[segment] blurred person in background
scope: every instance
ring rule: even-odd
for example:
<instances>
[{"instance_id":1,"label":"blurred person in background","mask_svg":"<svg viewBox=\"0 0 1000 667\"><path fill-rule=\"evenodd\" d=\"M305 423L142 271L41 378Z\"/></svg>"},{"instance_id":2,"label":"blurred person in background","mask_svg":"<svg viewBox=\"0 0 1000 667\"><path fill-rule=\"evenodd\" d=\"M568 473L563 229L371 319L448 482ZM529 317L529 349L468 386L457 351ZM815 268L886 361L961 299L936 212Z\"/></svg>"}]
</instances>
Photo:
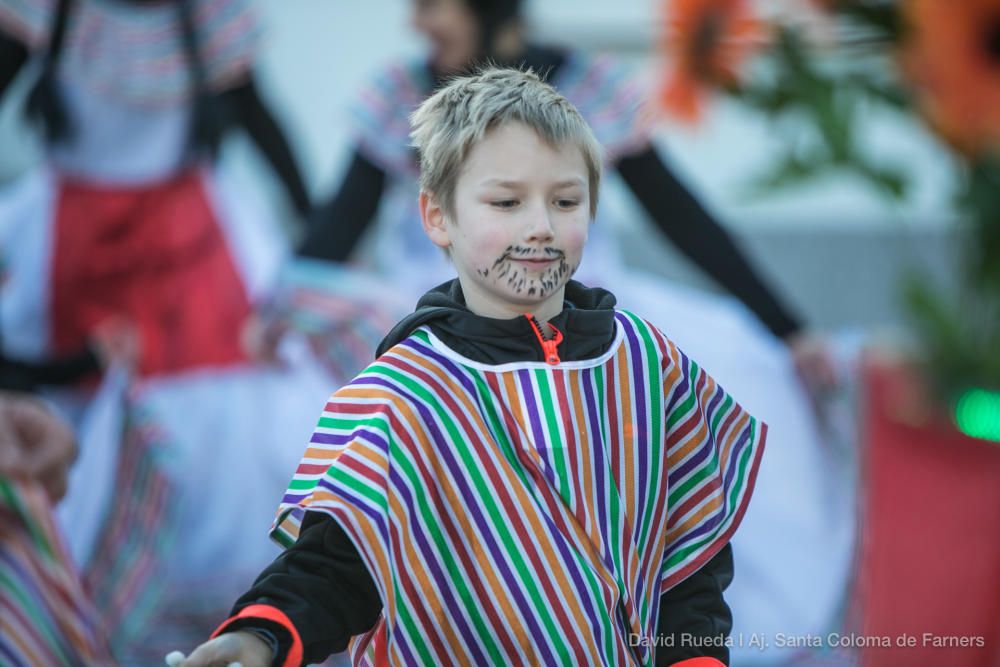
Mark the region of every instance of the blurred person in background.
<instances>
[{"instance_id":1,"label":"blurred person in background","mask_svg":"<svg viewBox=\"0 0 1000 667\"><path fill-rule=\"evenodd\" d=\"M818 634L839 627L838 614L850 572L854 530L853 491L848 479L837 475L812 408L809 389L818 400L835 385L833 361L824 340L807 332L803 324L763 282L727 232L677 179L654 147L645 91L615 60L527 42L519 0L413 0L412 23L430 41L431 53L426 59L390 64L364 89L354 110L354 147L341 183L334 196L317 210L299 254L307 260L350 260L361 238L371 229L374 237L374 268L397 292L413 298L451 275L446 258L422 233L417 205L417 160L408 138L409 114L444 81L486 62L533 68L578 107L605 148L606 165L617 171L662 234L739 300L676 285L634 268L618 253L606 219L600 214L590 233L602 239L587 245L602 251L586 255L576 277L586 284L602 284L625 296L620 305L644 313L731 392L747 397L746 407L772 426L771 444L761 467L757 498L734 545L737 574L730 591L736 625L732 636ZM733 662L777 659L760 646L734 646ZM384 225L373 229L377 211Z\"/></svg>"},{"instance_id":2,"label":"blurred person in background","mask_svg":"<svg viewBox=\"0 0 1000 667\"><path fill-rule=\"evenodd\" d=\"M246 526L268 526L273 516L272 497L285 489L316 411L336 382L306 362L278 368L257 366L245 355L238 332L256 297L267 289L288 245L251 188L240 188L215 160L222 139L230 130L245 130L275 170L298 216L305 216L310 202L283 132L258 93L254 73L259 31L250 0L103 1L99 0L0 0L0 97L31 61L37 74L26 108L44 131L46 162L0 190L0 251L7 276L0 301L3 353L24 374L45 385L98 371L87 343L109 317L127 317L141 340L133 375L116 384L107 377L95 395L90 384L65 399L83 415L76 425L82 453L60 513L69 547L107 624L116 656L125 664L153 665L164 653L156 641L175 646L189 632L200 638L276 550ZM235 494L237 484L256 493ZM171 539L183 529L186 541Z\"/></svg>"},{"instance_id":3,"label":"blurred person in background","mask_svg":"<svg viewBox=\"0 0 1000 667\"><path fill-rule=\"evenodd\" d=\"M80 345L98 323L110 314L128 313L143 331L144 346L139 368L145 374L171 372L202 364L221 365L243 360L233 329L250 309L251 290L241 273L251 252L263 253L261 233L249 228L263 225L218 174L213 174L213 161L226 131L245 129L274 168L298 213L304 216L310 205L299 171L282 131L257 92L252 69L258 36L249 2L226 0L103 3L92 0L1 0L0 13L0 97L33 55L40 61L40 73L27 100L27 111L44 129L49 164L43 196L36 197L31 211L53 219L48 230L50 253L46 284L52 291L52 345L61 353ZM31 188L30 178L13 187Z\"/></svg>"}]
</instances>

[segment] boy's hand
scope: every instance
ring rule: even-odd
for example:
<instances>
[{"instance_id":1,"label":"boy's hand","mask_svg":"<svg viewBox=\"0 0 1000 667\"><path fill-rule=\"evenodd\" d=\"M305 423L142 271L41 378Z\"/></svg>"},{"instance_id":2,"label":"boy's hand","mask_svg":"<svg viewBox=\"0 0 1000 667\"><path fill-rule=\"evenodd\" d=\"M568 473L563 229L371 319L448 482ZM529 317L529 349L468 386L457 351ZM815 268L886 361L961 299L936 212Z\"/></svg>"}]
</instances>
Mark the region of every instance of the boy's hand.
<instances>
[{"instance_id":1,"label":"boy's hand","mask_svg":"<svg viewBox=\"0 0 1000 667\"><path fill-rule=\"evenodd\" d=\"M231 663L238 662L244 667L269 667L273 658L271 649L265 641L252 633L238 631L224 634L201 645L188 657L179 663L179 667L228 667Z\"/></svg>"}]
</instances>

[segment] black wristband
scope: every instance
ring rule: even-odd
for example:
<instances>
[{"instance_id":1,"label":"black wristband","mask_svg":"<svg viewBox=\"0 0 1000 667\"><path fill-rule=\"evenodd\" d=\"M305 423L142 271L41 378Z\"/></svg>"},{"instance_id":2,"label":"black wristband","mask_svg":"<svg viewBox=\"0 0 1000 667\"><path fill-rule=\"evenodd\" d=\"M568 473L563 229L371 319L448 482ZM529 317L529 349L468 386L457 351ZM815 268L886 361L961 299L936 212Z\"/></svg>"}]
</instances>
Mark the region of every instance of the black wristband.
<instances>
[{"instance_id":1,"label":"black wristband","mask_svg":"<svg viewBox=\"0 0 1000 667\"><path fill-rule=\"evenodd\" d=\"M224 628L223 633L242 631L251 633L260 638L267 643L272 653L271 666L280 666L284 661L292 645L292 638L288 631L279 624L267 619L249 617L235 620Z\"/></svg>"},{"instance_id":2,"label":"black wristband","mask_svg":"<svg viewBox=\"0 0 1000 667\"><path fill-rule=\"evenodd\" d=\"M279 648L279 643L277 637L270 631L262 628L254 627L243 628L242 631L251 633L265 641L269 646L271 653L271 659L272 665L278 656Z\"/></svg>"}]
</instances>

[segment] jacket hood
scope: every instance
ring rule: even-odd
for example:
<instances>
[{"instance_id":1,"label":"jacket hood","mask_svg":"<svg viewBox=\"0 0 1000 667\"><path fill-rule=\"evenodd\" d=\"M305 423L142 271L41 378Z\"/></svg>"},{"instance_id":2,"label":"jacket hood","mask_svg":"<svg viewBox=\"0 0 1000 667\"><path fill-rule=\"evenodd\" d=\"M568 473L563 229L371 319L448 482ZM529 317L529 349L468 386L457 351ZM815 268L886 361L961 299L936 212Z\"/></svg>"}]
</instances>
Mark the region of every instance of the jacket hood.
<instances>
[{"instance_id":1,"label":"jacket hood","mask_svg":"<svg viewBox=\"0 0 1000 667\"><path fill-rule=\"evenodd\" d=\"M458 278L441 284L424 294L413 313L398 323L377 347L377 357L405 339L416 329L426 324L439 339L455 352L479 362L492 365L522 361L545 361L546 356L532 322L526 317L499 319L480 316L468 310ZM574 361L596 357L607 351L615 339L615 296L605 289L588 287L570 279L565 288L563 310L549 322L564 335L557 350L560 361Z\"/></svg>"}]
</instances>

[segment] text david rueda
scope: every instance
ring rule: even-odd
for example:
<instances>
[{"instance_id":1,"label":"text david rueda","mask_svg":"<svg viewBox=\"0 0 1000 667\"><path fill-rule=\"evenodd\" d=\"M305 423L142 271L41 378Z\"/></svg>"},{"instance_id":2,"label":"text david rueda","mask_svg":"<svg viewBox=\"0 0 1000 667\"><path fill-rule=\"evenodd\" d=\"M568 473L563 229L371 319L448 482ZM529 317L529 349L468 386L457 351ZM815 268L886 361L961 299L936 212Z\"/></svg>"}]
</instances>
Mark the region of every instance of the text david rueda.
<instances>
[{"instance_id":1,"label":"text david rueda","mask_svg":"<svg viewBox=\"0 0 1000 667\"><path fill-rule=\"evenodd\" d=\"M867 648L871 647L886 648L912 648L916 647L939 648L952 648L985 647L985 638L981 636L949 636L925 632L919 635L906 633L896 636L829 633L825 635L793 635L778 633L771 637L763 633L738 634L730 636L719 635L709 636L682 633L671 635L648 637L631 633L629 637L629 646L658 647L690 647L694 648L727 647L748 647L763 650L771 647L780 648Z\"/></svg>"}]
</instances>

